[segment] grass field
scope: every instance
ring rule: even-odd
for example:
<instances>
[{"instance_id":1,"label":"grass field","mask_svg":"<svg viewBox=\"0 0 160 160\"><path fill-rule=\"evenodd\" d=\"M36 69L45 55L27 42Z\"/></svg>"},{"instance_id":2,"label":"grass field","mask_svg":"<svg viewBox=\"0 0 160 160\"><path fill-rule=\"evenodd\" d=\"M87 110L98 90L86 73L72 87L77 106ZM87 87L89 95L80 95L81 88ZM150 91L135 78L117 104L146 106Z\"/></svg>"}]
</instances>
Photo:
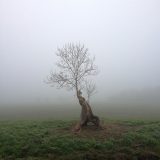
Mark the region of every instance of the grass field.
<instances>
[{"instance_id":1,"label":"grass field","mask_svg":"<svg viewBox=\"0 0 160 160\"><path fill-rule=\"evenodd\" d=\"M0 160L45 160L49 159L54 160L62 159L71 160L104 160L102 159L117 160L156 160L160 159L160 121L148 121L124 120L103 120L103 130L97 130L92 126L85 128L78 134L73 134L71 130L74 125L77 124L75 120L60 121L60 120L29 121L25 120L26 121L0 121Z\"/></svg>"}]
</instances>

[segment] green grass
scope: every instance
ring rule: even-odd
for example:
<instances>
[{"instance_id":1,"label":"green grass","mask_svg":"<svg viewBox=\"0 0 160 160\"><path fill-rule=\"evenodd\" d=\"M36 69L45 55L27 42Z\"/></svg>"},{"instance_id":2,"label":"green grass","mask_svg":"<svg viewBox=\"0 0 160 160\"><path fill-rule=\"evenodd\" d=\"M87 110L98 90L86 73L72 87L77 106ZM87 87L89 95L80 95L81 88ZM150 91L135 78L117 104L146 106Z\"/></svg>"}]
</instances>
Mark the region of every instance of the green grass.
<instances>
[{"instance_id":1,"label":"green grass","mask_svg":"<svg viewBox=\"0 0 160 160\"><path fill-rule=\"evenodd\" d=\"M82 130L80 134L76 135L71 132L71 129L75 121L52 121L0 121L0 159L17 159L21 160L25 159L29 160L54 159L75 159L79 160L86 159L116 159L119 155L129 159L138 159L138 156L148 155L148 153L152 154L158 157L160 154L160 122L158 121L152 122L148 121L126 121L104 120L105 129L101 131L97 130L93 130L92 128Z\"/></svg>"}]
</instances>

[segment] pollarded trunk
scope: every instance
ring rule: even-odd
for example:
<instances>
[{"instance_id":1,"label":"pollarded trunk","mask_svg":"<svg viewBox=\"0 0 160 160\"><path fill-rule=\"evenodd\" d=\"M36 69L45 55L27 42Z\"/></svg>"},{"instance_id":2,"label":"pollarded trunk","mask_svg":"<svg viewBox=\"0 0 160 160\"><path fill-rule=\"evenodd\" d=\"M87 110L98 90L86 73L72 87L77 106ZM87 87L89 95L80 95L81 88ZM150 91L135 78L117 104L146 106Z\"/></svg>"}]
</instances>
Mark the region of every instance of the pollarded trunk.
<instances>
[{"instance_id":1,"label":"pollarded trunk","mask_svg":"<svg viewBox=\"0 0 160 160\"><path fill-rule=\"evenodd\" d=\"M81 109L81 114L80 123L77 124L75 128L75 131L78 131L82 128L80 127L87 126L87 123L91 122L94 125L98 128L100 127L100 122L99 117L94 115L91 108L90 104L88 103L84 97L83 98L80 91L77 91L77 97L79 101L79 105L80 104L82 108Z\"/></svg>"},{"instance_id":2,"label":"pollarded trunk","mask_svg":"<svg viewBox=\"0 0 160 160\"><path fill-rule=\"evenodd\" d=\"M91 107L88 103L88 101L87 103L85 99L84 98L84 103L82 104L81 102L80 104L82 108L81 111L81 115L80 124L81 126L85 126L88 124L86 123L92 122L95 126L99 127L100 123L99 117L94 115L92 111Z\"/></svg>"}]
</instances>

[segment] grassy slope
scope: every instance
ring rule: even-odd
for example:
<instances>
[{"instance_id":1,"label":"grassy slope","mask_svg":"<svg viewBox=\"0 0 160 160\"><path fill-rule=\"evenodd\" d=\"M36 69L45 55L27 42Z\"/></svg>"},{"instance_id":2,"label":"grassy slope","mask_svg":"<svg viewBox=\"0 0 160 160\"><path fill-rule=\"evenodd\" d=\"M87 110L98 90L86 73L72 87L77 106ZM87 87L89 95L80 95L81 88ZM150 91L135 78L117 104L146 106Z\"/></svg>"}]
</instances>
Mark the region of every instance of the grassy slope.
<instances>
[{"instance_id":1,"label":"grassy slope","mask_svg":"<svg viewBox=\"0 0 160 160\"><path fill-rule=\"evenodd\" d=\"M86 159L134 159L134 160L142 158L149 157L149 159L158 158L160 155L160 122L158 121L151 122L147 121L118 121L104 120L103 124L104 128L103 130L96 130L91 126L82 130L80 134L76 135L71 132L71 129L76 122L74 121L0 121L0 159L26 159L30 160L53 159L66 159L70 160L75 159L79 160Z\"/></svg>"}]
</instances>

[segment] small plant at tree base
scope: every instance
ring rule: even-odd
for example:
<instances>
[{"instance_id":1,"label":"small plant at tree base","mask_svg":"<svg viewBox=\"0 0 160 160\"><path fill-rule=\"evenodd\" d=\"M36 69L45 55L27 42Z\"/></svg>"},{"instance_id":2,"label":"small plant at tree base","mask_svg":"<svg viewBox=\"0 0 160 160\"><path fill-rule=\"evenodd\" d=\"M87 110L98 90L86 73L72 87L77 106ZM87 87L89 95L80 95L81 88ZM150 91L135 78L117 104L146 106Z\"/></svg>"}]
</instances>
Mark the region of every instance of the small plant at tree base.
<instances>
[{"instance_id":1,"label":"small plant at tree base","mask_svg":"<svg viewBox=\"0 0 160 160\"><path fill-rule=\"evenodd\" d=\"M70 90L74 90L78 99L79 103L81 107L81 115L80 122L75 126L74 130L75 132L79 132L81 128L81 127L86 126L88 122L92 122L95 126L100 127L100 122L99 117L94 115L92 111L91 107L89 103L83 95L82 97L82 90L86 90L88 98L95 93L95 86L93 83L89 83L88 79L89 77L97 74L98 73L97 68L98 67L94 65L94 62L95 58L91 58L88 52L88 48L85 48L85 46L80 44L76 44L70 43L65 45L61 48L58 48L56 54L59 59L59 60L56 64L58 68L58 72L51 72L49 76L47 78L47 83L53 85L57 85L58 88L65 88Z\"/></svg>"}]
</instances>

